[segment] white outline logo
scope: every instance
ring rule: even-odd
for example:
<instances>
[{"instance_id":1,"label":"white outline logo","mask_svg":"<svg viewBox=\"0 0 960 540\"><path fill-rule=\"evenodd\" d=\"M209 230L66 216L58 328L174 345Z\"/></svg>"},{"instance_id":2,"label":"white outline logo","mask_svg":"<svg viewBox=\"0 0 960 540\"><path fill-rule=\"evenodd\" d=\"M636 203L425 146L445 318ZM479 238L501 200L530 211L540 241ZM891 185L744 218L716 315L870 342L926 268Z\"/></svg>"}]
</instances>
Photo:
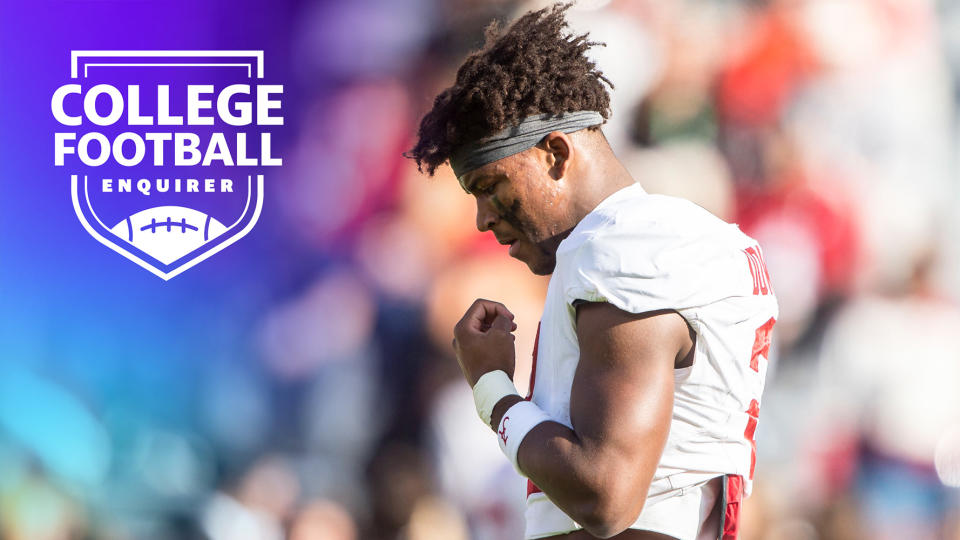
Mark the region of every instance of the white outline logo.
<instances>
[{"instance_id":1,"label":"white outline logo","mask_svg":"<svg viewBox=\"0 0 960 540\"><path fill-rule=\"evenodd\" d=\"M143 250L133 242L133 226L127 217L126 222L131 231L129 239L117 234L116 229L103 222L94 210L90 200L87 175L71 174L71 197L74 210L84 229L100 243L164 280L168 280L200 263L246 236L258 222L263 206L264 174L247 175L247 196L243 211L239 218L225 228L222 232L207 238L207 231L203 231L203 243L188 253L179 253L167 260ZM91 71L107 68L146 67L207 68L244 69L247 79L262 79L264 75L264 54L262 50L72 50L71 54L70 79L83 79L89 77ZM195 229L184 221L182 225L167 218L166 222L160 222L169 232L170 226ZM158 232L158 224L153 224L150 233ZM273 165L279 164L281 160L274 160ZM147 225L139 230L151 228Z\"/></svg>"}]
</instances>

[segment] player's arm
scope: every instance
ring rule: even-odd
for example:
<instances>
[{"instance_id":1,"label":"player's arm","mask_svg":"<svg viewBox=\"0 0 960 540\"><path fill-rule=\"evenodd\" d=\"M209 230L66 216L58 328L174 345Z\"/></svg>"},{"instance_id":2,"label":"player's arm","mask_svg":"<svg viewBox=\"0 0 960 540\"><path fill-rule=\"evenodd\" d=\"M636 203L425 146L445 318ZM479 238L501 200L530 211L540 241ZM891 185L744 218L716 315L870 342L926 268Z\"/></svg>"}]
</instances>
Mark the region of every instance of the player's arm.
<instances>
[{"instance_id":1,"label":"player's arm","mask_svg":"<svg viewBox=\"0 0 960 540\"><path fill-rule=\"evenodd\" d=\"M680 315L671 311L652 312L638 315L625 312L608 303L589 303L578 306L577 329L581 355L573 383L571 399L571 429L556 422L542 422L523 437L518 453L519 468L561 509L593 535L605 538L621 532L633 522L641 511L669 431L673 400L673 371L676 360L688 354L692 342L687 325ZM505 412L521 399L517 396L507 396L492 409L491 424L497 426ZM472 356L468 350L461 363L467 373Z\"/></svg>"},{"instance_id":2,"label":"player's arm","mask_svg":"<svg viewBox=\"0 0 960 540\"><path fill-rule=\"evenodd\" d=\"M669 430L673 401L673 371L676 360L690 339L685 321L675 312L654 312L638 315L627 313L607 303L589 303L578 306L577 331L581 354L571 393L571 429L557 422L544 422L529 432L520 445L518 460L521 469L554 503L595 536L609 537L627 528L641 512L653 475L661 456ZM493 420L497 422L509 406L509 401L494 410Z\"/></svg>"}]
</instances>

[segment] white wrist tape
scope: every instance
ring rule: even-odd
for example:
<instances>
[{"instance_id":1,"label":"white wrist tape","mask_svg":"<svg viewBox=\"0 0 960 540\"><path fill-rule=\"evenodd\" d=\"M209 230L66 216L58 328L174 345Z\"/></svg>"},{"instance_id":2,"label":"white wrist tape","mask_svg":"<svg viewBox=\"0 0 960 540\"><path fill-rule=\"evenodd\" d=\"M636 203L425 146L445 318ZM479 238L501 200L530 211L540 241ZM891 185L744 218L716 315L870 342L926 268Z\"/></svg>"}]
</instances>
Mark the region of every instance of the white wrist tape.
<instances>
[{"instance_id":1,"label":"white wrist tape","mask_svg":"<svg viewBox=\"0 0 960 540\"><path fill-rule=\"evenodd\" d=\"M489 427L493 408L503 397L510 395L518 395L516 388L507 373L502 370L496 370L486 373L480 377L473 388L474 400L478 414L485 424Z\"/></svg>"},{"instance_id":2,"label":"white wrist tape","mask_svg":"<svg viewBox=\"0 0 960 540\"><path fill-rule=\"evenodd\" d=\"M520 469L517 458L519 446L526 435L536 426L543 422L552 420L549 416L533 402L527 401L520 401L512 406L504 413L497 430L498 440L501 449L512 463L517 471L522 476L526 476Z\"/></svg>"}]
</instances>

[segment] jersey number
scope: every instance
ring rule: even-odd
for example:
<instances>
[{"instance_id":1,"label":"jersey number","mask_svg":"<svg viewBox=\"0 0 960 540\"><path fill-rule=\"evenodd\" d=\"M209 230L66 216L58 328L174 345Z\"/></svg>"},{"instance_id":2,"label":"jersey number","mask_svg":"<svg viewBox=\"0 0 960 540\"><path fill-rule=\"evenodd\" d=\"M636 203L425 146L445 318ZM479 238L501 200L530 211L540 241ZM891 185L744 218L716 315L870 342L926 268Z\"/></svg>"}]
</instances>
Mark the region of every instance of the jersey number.
<instances>
[{"instance_id":1,"label":"jersey number","mask_svg":"<svg viewBox=\"0 0 960 540\"><path fill-rule=\"evenodd\" d=\"M772 294L769 275L759 247L752 247L744 249L753 283L753 295L765 295ZM759 373L759 360L761 356L768 360L771 337L771 333L776 320L772 317L756 330L750 358L750 368ZM758 423L759 409L759 403L756 399L752 399L746 412L748 418L744 436L751 446L751 458L749 478L753 478L756 462L756 447L755 434Z\"/></svg>"},{"instance_id":2,"label":"jersey number","mask_svg":"<svg viewBox=\"0 0 960 540\"><path fill-rule=\"evenodd\" d=\"M753 283L753 295L763 295L772 294L772 289L770 285L770 278L759 247L749 247L743 251L746 255Z\"/></svg>"},{"instance_id":3,"label":"jersey number","mask_svg":"<svg viewBox=\"0 0 960 540\"><path fill-rule=\"evenodd\" d=\"M759 359L761 355L767 360L770 346L770 335L775 322L775 318L771 318L756 330L755 339L752 348L750 364L750 368L759 373ZM749 478L752 479L756 462L756 451L755 432L758 424L759 408L759 403L756 399L752 399L747 410L748 419L744 434L751 447L751 461Z\"/></svg>"}]
</instances>

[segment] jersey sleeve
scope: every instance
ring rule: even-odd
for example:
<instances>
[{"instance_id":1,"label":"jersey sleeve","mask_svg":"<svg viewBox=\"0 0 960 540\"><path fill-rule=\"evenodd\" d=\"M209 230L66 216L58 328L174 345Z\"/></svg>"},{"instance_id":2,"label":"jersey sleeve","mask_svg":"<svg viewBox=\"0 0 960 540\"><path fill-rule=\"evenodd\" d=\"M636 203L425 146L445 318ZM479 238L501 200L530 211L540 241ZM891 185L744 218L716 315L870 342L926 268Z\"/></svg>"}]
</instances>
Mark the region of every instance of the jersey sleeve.
<instances>
[{"instance_id":1,"label":"jersey sleeve","mask_svg":"<svg viewBox=\"0 0 960 540\"><path fill-rule=\"evenodd\" d=\"M717 285L704 278L717 254L706 242L655 227L650 227L641 235L610 231L588 237L570 256L564 292L568 304L574 305L579 302L607 302L631 314L667 309L682 310L694 308L707 301L706 297Z\"/></svg>"}]
</instances>

